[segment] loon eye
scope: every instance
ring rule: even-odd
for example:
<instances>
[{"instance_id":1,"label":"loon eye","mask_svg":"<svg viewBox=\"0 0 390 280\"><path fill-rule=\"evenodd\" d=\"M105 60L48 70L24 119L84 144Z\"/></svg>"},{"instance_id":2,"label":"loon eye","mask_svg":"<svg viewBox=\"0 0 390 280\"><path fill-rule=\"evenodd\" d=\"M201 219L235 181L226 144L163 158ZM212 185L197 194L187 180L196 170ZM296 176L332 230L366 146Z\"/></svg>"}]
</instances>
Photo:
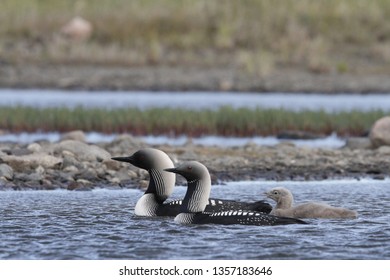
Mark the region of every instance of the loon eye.
<instances>
[{"instance_id":1,"label":"loon eye","mask_svg":"<svg viewBox=\"0 0 390 280\"><path fill-rule=\"evenodd\" d=\"M188 166L187 168L188 170L192 170L192 166Z\"/></svg>"}]
</instances>

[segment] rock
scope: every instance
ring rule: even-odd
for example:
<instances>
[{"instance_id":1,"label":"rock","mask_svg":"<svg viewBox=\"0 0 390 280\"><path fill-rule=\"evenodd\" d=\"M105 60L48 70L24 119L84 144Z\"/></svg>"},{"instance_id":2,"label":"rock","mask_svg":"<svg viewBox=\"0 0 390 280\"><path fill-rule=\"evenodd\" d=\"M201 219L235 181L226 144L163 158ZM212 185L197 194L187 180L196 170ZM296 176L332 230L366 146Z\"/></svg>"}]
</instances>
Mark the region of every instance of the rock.
<instances>
[{"instance_id":1,"label":"rock","mask_svg":"<svg viewBox=\"0 0 390 280\"><path fill-rule=\"evenodd\" d=\"M92 182L88 181L90 180L83 179L79 179L77 180L76 181L76 182L81 184L85 186L88 185L92 185Z\"/></svg>"},{"instance_id":2,"label":"rock","mask_svg":"<svg viewBox=\"0 0 390 280\"><path fill-rule=\"evenodd\" d=\"M14 148L16 149L12 149L9 154L16 156L21 156L28 155L32 153L31 151L25 148Z\"/></svg>"},{"instance_id":3,"label":"rock","mask_svg":"<svg viewBox=\"0 0 390 280\"><path fill-rule=\"evenodd\" d=\"M63 169L64 172L71 173L75 174L79 172L79 170L76 166L70 165L64 168Z\"/></svg>"},{"instance_id":4,"label":"rock","mask_svg":"<svg viewBox=\"0 0 390 280\"><path fill-rule=\"evenodd\" d=\"M18 173L15 175L15 179L20 181L27 182L33 186L40 185L40 180L41 182L44 178L43 174L37 173L38 172L34 172L29 174L25 173Z\"/></svg>"},{"instance_id":5,"label":"rock","mask_svg":"<svg viewBox=\"0 0 390 280\"><path fill-rule=\"evenodd\" d=\"M6 164L0 164L0 177L3 177L8 180L12 180L14 176L13 168Z\"/></svg>"},{"instance_id":6,"label":"rock","mask_svg":"<svg viewBox=\"0 0 390 280\"><path fill-rule=\"evenodd\" d=\"M8 163L15 171L24 171L27 169L34 169L41 165L44 168L56 168L60 166L62 162L62 159L49 155L40 153L31 154L20 156L11 155L9 156L5 156L2 158L4 162Z\"/></svg>"},{"instance_id":7,"label":"rock","mask_svg":"<svg viewBox=\"0 0 390 280\"><path fill-rule=\"evenodd\" d=\"M72 182L69 183L67 187L67 190L82 191L89 191L93 189L92 184L91 182L87 180L79 179L79 180Z\"/></svg>"},{"instance_id":8,"label":"rock","mask_svg":"<svg viewBox=\"0 0 390 280\"><path fill-rule=\"evenodd\" d=\"M378 148L377 151L382 155L390 155L390 146L382 146Z\"/></svg>"},{"instance_id":9,"label":"rock","mask_svg":"<svg viewBox=\"0 0 390 280\"><path fill-rule=\"evenodd\" d=\"M108 149L114 154L119 155L117 156L125 156L130 155L139 149L147 146L146 144L139 139L127 134L125 134L119 136L110 143L107 144L106 147ZM125 155L124 155L124 151L129 154Z\"/></svg>"},{"instance_id":10,"label":"rock","mask_svg":"<svg viewBox=\"0 0 390 280\"><path fill-rule=\"evenodd\" d=\"M64 133L61 138L60 141L69 140L73 140L82 142L86 142L86 136L84 132L80 130L74 130L76 131L67 132L69 133Z\"/></svg>"},{"instance_id":11,"label":"rock","mask_svg":"<svg viewBox=\"0 0 390 280\"><path fill-rule=\"evenodd\" d=\"M120 171L116 172L115 177L119 179L120 181L131 180L129 179L134 179L138 178L137 173L131 170L124 168L123 167Z\"/></svg>"},{"instance_id":12,"label":"rock","mask_svg":"<svg viewBox=\"0 0 390 280\"><path fill-rule=\"evenodd\" d=\"M386 117L381 118L375 122L371 128L370 135L370 139L373 146L375 148L385 145L390 145L390 116L386 116Z\"/></svg>"},{"instance_id":13,"label":"rock","mask_svg":"<svg viewBox=\"0 0 390 280\"><path fill-rule=\"evenodd\" d=\"M85 168L84 164L76 159L75 157L70 155L66 155L65 157L64 155L62 166L61 166L63 170L67 169L69 167L75 168L78 170ZM70 152L69 154L71 154Z\"/></svg>"},{"instance_id":14,"label":"rock","mask_svg":"<svg viewBox=\"0 0 390 280\"><path fill-rule=\"evenodd\" d=\"M16 188L16 185L12 182L10 182L3 177L0 177L0 191L5 190L11 190Z\"/></svg>"},{"instance_id":15,"label":"rock","mask_svg":"<svg viewBox=\"0 0 390 280\"><path fill-rule=\"evenodd\" d=\"M113 159L106 159L108 160L103 160L103 162L102 162L106 167L109 170L119 170L121 168L122 164L120 162L112 160Z\"/></svg>"},{"instance_id":16,"label":"rock","mask_svg":"<svg viewBox=\"0 0 390 280\"><path fill-rule=\"evenodd\" d=\"M66 24L61 28L61 33L65 35L68 38L77 41L83 41L87 40L91 36L93 29L92 24L86 20L80 17L75 17Z\"/></svg>"},{"instance_id":17,"label":"rock","mask_svg":"<svg viewBox=\"0 0 390 280\"><path fill-rule=\"evenodd\" d=\"M372 144L370 139L366 137L351 137L347 139L346 142L345 146L342 148L359 149L370 149L372 148Z\"/></svg>"},{"instance_id":18,"label":"rock","mask_svg":"<svg viewBox=\"0 0 390 280\"><path fill-rule=\"evenodd\" d=\"M32 143L27 146L27 150L28 150L33 153L40 153L42 150L42 148L40 144L36 143Z\"/></svg>"},{"instance_id":19,"label":"rock","mask_svg":"<svg viewBox=\"0 0 390 280\"><path fill-rule=\"evenodd\" d=\"M94 169L90 168L83 170L78 174L77 173L75 177L77 181L80 180L96 181L98 179L97 177L97 173Z\"/></svg>"},{"instance_id":20,"label":"rock","mask_svg":"<svg viewBox=\"0 0 390 280\"><path fill-rule=\"evenodd\" d=\"M79 141L73 140L65 140L55 145L54 151L58 153L62 153L64 151L68 151L74 154L77 159L83 161L97 161L101 162L107 160L111 158L111 155L105 150L95 145L89 145L85 143Z\"/></svg>"}]
</instances>

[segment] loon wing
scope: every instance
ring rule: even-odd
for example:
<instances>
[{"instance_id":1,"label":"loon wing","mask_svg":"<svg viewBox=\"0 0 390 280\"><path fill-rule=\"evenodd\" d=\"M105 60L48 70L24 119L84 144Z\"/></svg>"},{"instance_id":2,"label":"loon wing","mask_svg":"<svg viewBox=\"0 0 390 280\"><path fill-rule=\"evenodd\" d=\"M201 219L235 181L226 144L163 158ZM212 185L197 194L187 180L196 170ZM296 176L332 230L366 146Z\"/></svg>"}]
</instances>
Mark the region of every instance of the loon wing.
<instances>
[{"instance_id":1,"label":"loon wing","mask_svg":"<svg viewBox=\"0 0 390 280\"><path fill-rule=\"evenodd\" d=\"M264 201L248 202L241 202L232 200L228 200L216 199L211 198L204 212L219 212L233 210L249 210L258 212L262 212L267 214L271 212L272 208L272 206L268 203Z\"/></svg>"},{"instance_id":2,"label":"loon wing","mask_svg":"<svg viewBox=\"0 0 390 280\"><path fill-rule=\"evenodd\" d=\"M158 207L156 211L156 215L159 216L177 216L181 211L182 200L175 200L170 202L161 204Z\"/></svg>"},{"instance_id":3,"label":"loon wing","mask_svg":"<svg viewBox=\"0 0 390 280\"><path fill-rule=\"evenodd\" d=\"M272 206L268 203L264 201L258 201L250 203L251 202L240 202L232 200L228 200L216 199L210 198L207 206L204 212L212 213L215 212L220 212L232 210L237 210L235 211L244 210L248 210L265 213L265 214L269 214L272 210ZM156 212L156 216L174 216L178 215L181 211L182 200L176 200L166 203L160 204Z\"/></svg>"},{"instance_id":4,"label":"loon wing","mask_svg":"<svg viewBox=\"0 0 390 280\"><path fill-rule=\"evenodd\" d=\"M225 225L238 224L245 225L268 226L278 225L297 224L307 224L307 222L299 219L283 217L279 217L262 213L251 211L227 211L211 213L199 213L194 217L193 224L221 224Z\"/></svg>"}]
</instances>

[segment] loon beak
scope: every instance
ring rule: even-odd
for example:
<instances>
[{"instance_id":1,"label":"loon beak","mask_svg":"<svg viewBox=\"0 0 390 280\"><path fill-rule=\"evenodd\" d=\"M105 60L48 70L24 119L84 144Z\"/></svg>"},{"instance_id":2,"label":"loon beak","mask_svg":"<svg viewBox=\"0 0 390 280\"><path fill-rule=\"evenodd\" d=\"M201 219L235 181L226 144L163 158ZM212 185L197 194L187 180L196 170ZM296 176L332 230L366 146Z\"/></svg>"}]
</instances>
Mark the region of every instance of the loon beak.
<instances>
[{"instance_id":1,"label":"loon beak","mask_svg":"<svg viewBox=\"0 0 390 280\"><path fill-rule=\"evenodd\" d=\"M168 168L166 169L163 170L169 172L179 174L179 171L175 168Z\"/></svg>"},{"instance_id":2,"label":"loon beak","mask_svg":"<svg viewBox=\"0 0 390 280\"><path fill-rule=\"evenodd\" d=\"M128 156L130 157L113 157L110 159L123 162L127 162L133 164L134 160L132 156Z\"/></svg>"}]
</instances>

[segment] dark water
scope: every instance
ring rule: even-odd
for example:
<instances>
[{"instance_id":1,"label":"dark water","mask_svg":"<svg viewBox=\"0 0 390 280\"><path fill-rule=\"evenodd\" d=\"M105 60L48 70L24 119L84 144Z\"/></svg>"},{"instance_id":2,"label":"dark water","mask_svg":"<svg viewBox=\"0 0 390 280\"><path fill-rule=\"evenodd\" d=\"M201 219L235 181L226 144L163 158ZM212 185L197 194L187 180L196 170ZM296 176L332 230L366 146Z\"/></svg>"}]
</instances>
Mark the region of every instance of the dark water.
<instances>
[{"instance_id":1,"label":"dark water","mask_svg":"<svg viewBox=\"0 0 390 280\"><path fill-rule=\"evenodd\" d=\"M249 201L265 197L261 194L269 188L284 185L292 190L298 203L307 200L320 200L338 206L344 206L357 210L360 216L353 220L310 220L310 225L294 225L267 227L246 226L198 225L185 226L176 224L169 218L143 218L132 216L133 206L142 193L136 190L96 190L89 192L47 191L0 192L0 259L390 259L390 198L389 189L390 181L360 181L346 180L344 181L300 182L242 182L230 183L226 186L213 186L212 193L215 197L245 200ZM185 191L184 187L177 187L173 197L182 197Z\"/></svg>"}]
</instances>

